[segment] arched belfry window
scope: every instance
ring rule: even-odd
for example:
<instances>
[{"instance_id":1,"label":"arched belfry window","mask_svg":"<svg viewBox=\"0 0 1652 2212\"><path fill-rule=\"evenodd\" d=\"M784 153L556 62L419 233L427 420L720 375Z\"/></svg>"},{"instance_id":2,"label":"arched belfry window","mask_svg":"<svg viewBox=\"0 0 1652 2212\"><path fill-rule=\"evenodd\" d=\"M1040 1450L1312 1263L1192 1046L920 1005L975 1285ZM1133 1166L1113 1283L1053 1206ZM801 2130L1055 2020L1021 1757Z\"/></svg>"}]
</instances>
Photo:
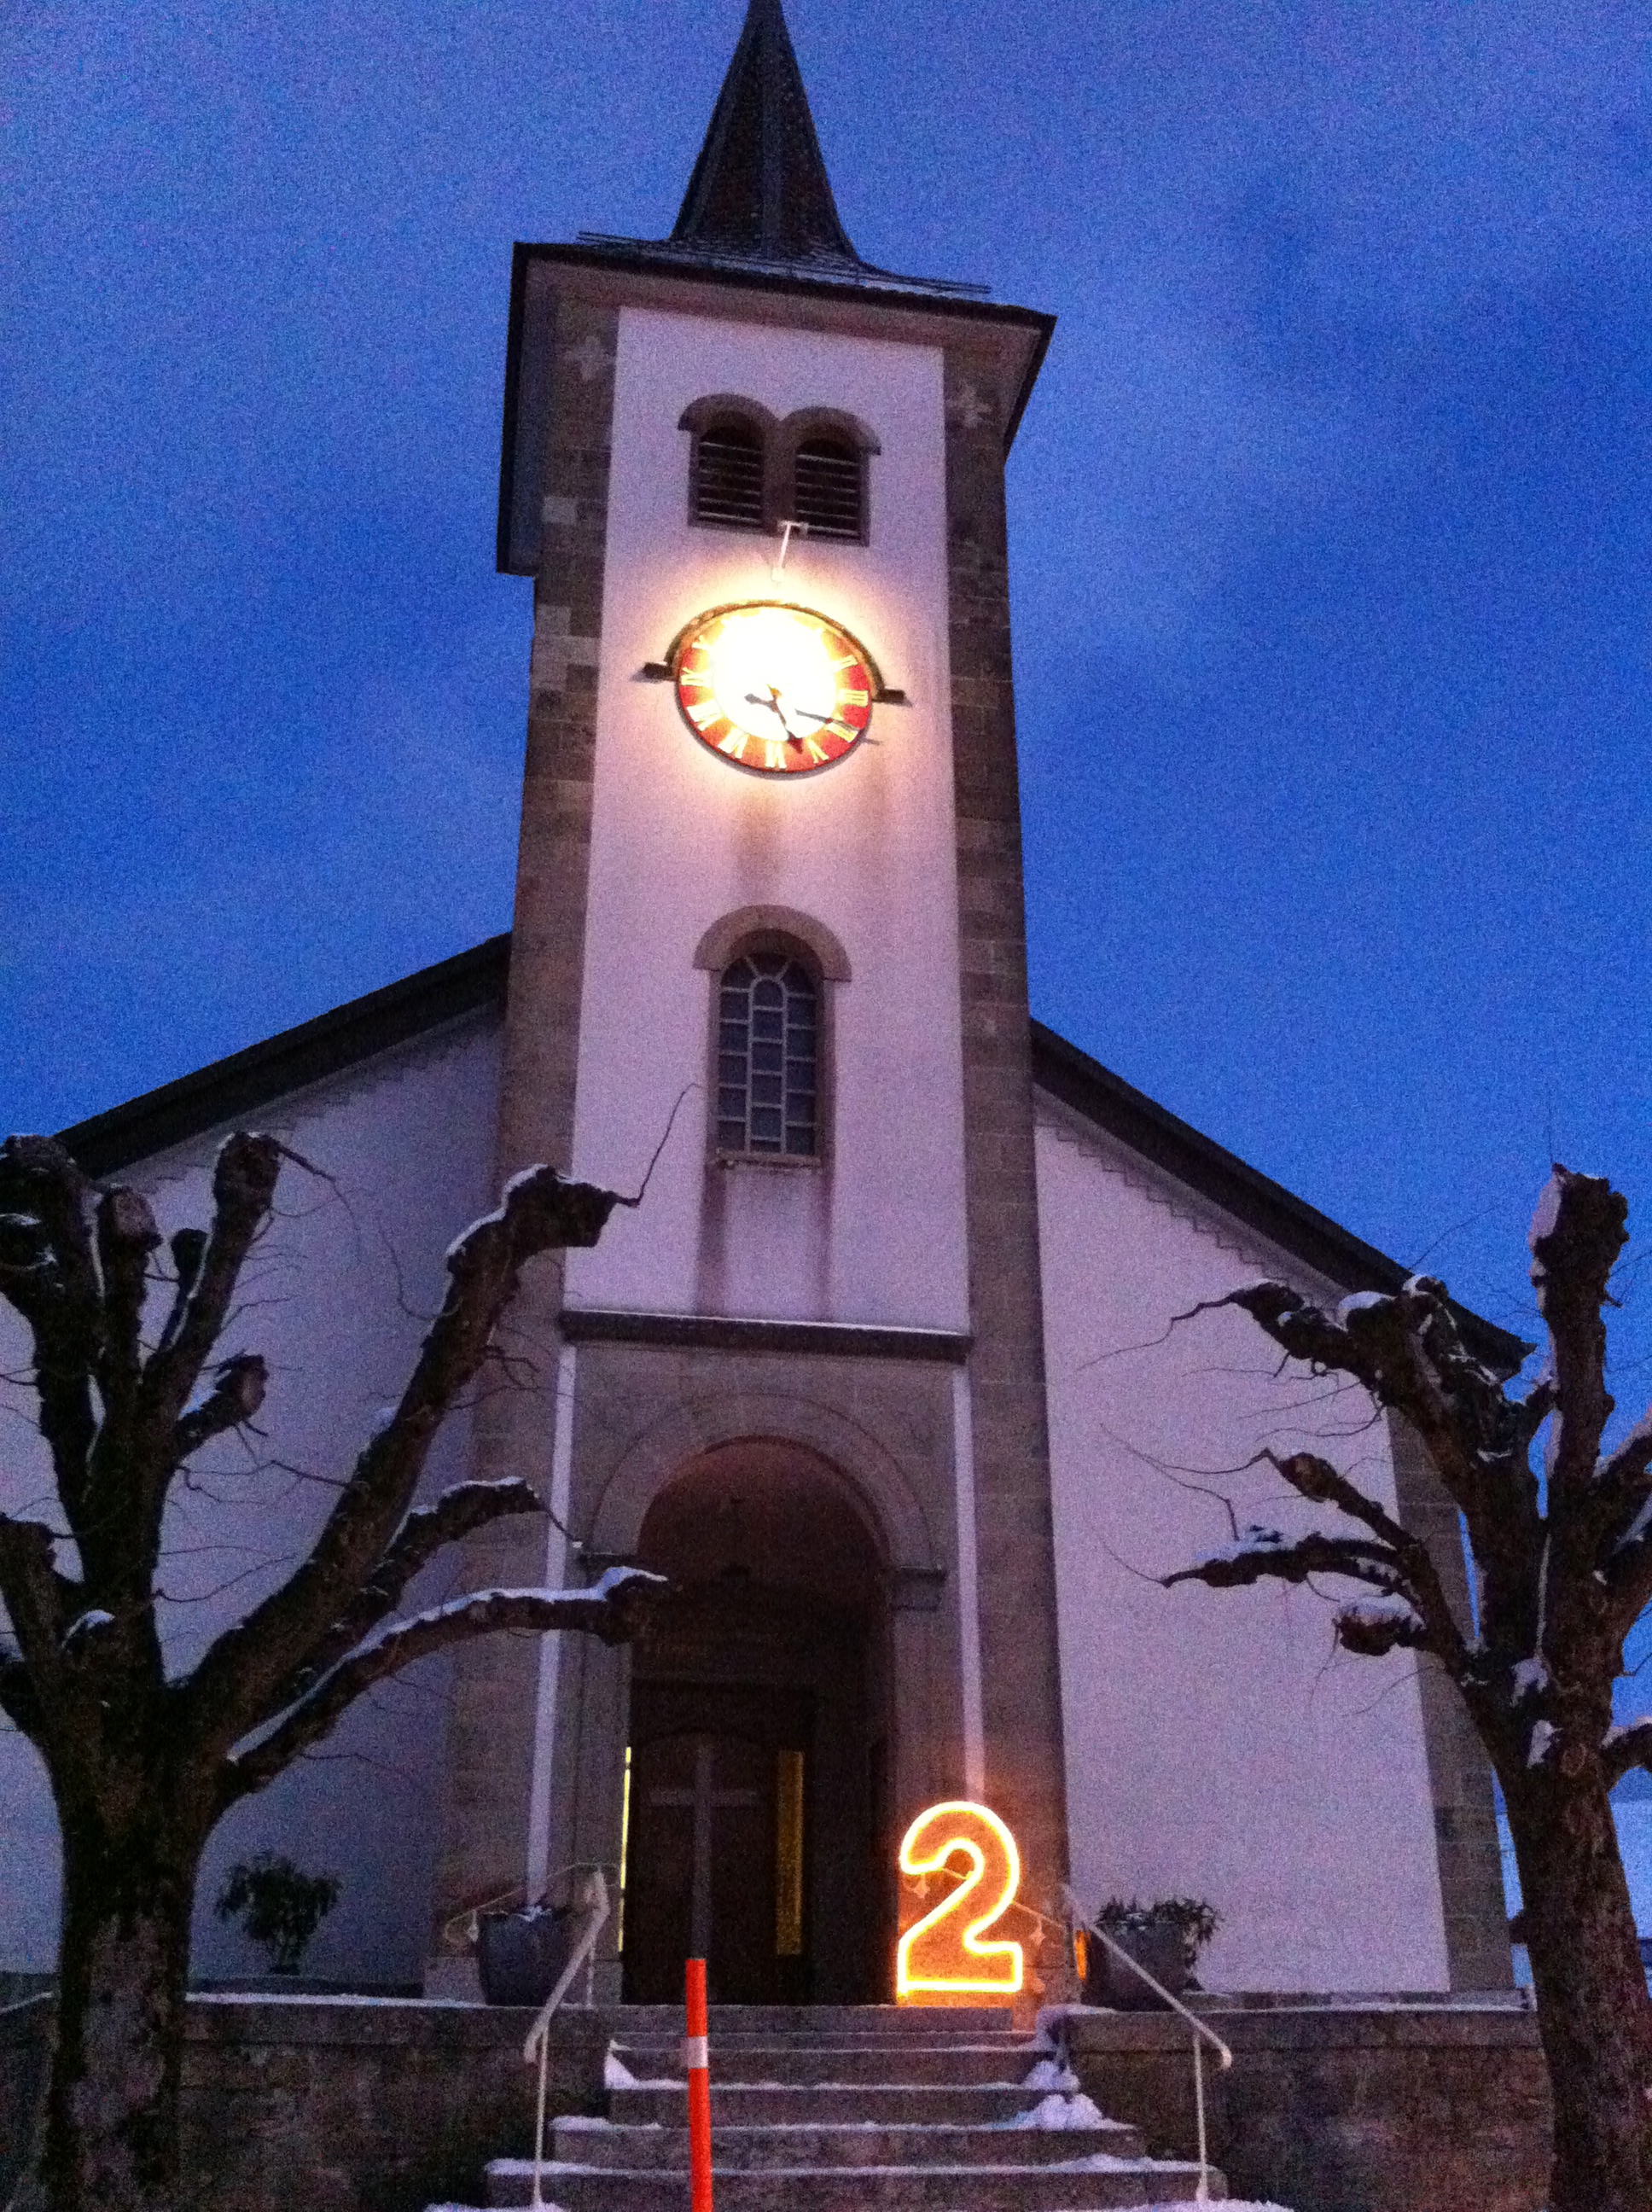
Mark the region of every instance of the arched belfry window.
<instances>
[{"instance_id":1,"label":"arched belfry window","mask_svg":"<svg viewBox=\"0 0 1652 2212\"><path fill-rule=\"evenodd\" d=\"M810 439L799 444L796 453L793 514L797 520L805 525L811 536L859 541L865 538L864 497L865 468L862 453L845 439L827 436Z\"/></svg>"},{"instance_id":2,"label":"arched belfry window","mask_svg":"<svg viewBox=\"0 0 1652 2212\"><path fill-rule=\"evenodd\" d=\"M879 450L878 439L859 418L834 409L817 407L797 410L780 425L784 487L781 495L785 514L805 526L810 538L865 544L869 539L868 459Z\"/></svg>"},{"instance_id":3,"label":"arched belfry window","mask_svg":"<svg viewBox=\"0 0 1652 2212\"><path fill-rule=\"evenodd\" d=\"M697 398L682 415L678 427L689 434L689 510L691 523L706 526L778 532L787 520L804 526L809 538L864 544L869 539L868 460L880 449L875 434L854 416L829 407L805 407L780 421L757 401L727 393Z\"/></svg>"},{"instance_id":4,"label":"arched belfry window","mask_svg":"<svg viewBox=\"0 0 1652 2212\"><path fill-rule=\"evenodd\" d=\"M761 434L749 423L733 421L712 427L697 440L694 482L694 518L697 522L762 527L764 521L764 450Z\"/></svg>"},{"instance_id":5,"label":"arched belfry window","mask_svg":"<svg viewBox=\"0 0 1652 2212\"><path fill-rule=\"evenodd\" d=\"M744 952L724 967L719 982L716 1145L720 1154L813 1158L818 1153L821 1060L819 987L810 968L792 951L780 949Z\"/></svg>"},{"instance_id":6,"label":"arched belfry window","mask_svg":"<svg viewBox=\"0 0 1652 2212\"><path fill-rule=\"evenodd\" d=\"M771 526L774 418L756 403L728 395L696 400L685 412L678 426L690 433L689 513L692 522L716 526L765 530Z\"/></svg>"}]
</instances>

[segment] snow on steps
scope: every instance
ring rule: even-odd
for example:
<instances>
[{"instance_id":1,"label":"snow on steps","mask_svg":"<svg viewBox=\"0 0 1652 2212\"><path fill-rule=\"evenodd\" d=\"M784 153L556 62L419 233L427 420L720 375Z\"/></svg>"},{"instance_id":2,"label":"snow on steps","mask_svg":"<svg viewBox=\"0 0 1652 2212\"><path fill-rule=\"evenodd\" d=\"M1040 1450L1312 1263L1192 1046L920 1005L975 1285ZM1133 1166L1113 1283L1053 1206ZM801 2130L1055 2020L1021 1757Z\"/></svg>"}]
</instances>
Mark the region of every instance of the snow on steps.
<instances>
[{"instance_id":1,"label":"snow on steps","mask_svg":"<svg viewBox=\"0 0 1652 2212\"><path fill-rule=\"evenodd\" d=\"M1184 2203L1194 2197L1196 2166L1146 2159L1139 2130L1105 2118L1042 2045L1005 2027L1003 2014L981 2010L897 2011L891 2007L718 2008L711 2017L713 2133L718 2212L1100 2212L1102 2207ZM688 2136L678 2051L682 2016L665 2008L635 2008L610 2055L606 2118L557 2121L544 2174L544 2197L564 2212L689 2212ZM527 2205L531 2195L531 2160L496 2159L487 2170L489 2206ZM1213 2172L1212 2196L1225 2194Z\"/></svg>"}]
</instances>

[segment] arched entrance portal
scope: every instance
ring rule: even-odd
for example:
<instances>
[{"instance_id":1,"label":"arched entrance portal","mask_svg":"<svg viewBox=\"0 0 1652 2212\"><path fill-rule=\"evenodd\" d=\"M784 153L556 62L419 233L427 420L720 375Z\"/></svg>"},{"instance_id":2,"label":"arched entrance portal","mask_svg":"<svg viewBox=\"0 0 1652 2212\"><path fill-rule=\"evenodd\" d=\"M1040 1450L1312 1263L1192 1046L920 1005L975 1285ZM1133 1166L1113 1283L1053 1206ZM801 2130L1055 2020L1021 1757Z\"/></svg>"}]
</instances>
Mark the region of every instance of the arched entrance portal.
<instances>
[{"instance_id":1,"label":"arched entrance portal","mask_svg":"<svg viewBox=\"0 0 1652 2212\"><path fill-rule=\"evenodd\" d=\"M643 1522L637 1557L676 1586L633 1652L623 1956L627 2002L680 2002L684 1958L704 1953L713 1997L726 2002L853 2002L885 1994L887 1777L887 1579L876 1539L853 1492L835 1468L804 1448L759 1439L721 1446L693 1462L656 1498Z\"/></svg>"}]
</instances>

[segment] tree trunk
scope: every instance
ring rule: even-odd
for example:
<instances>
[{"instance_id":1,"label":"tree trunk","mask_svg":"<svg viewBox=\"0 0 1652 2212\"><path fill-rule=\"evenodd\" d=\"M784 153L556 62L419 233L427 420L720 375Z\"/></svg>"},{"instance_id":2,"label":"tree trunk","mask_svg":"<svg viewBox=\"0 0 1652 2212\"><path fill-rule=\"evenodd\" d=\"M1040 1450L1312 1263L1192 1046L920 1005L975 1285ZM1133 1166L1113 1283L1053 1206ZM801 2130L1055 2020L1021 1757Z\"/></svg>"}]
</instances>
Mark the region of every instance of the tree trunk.
<instances>
[{"instance_id":1,"label":"tree trunk","mask_svg":"<svg viewBox=\"0 0 1652 2212\"><path fill-rule=\"evenodd\" d=\"M1607 1791L1598 1776L1571 1778L1539 1769L1504 1792L1521 1881L1524 1920L1552 2098L1555 2139L1548 2212L1646 2212L1652 2201L1652 2013Z\"/></svg>"},{"instance_id":2,"label":"tree trunk","mask_svg":"<svg viewBox=\"0 0 1652 2212\"><path fill-rule=\"evenodd\" d=\"M151 1816L124 1829L73 1817L64 1820L64 1898L56 2041L48 2096L42 2179L52 2212L175 2212L179 2203L179 2100L191 1917L200 1847Z\"/></svg>"}]
</instances>

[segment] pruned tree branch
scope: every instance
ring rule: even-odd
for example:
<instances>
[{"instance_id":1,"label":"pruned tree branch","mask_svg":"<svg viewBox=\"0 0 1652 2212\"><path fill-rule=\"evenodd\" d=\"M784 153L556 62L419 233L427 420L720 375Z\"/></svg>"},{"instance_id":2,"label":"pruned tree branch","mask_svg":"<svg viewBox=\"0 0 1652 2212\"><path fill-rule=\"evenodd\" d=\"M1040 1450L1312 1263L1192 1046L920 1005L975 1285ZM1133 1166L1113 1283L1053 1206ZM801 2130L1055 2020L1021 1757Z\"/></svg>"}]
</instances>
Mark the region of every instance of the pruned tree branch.
<instances>
[{"instance_id":1,"label":"pruned tree branch","mask_svg":"<svg viewBox=\"0 0 1652 2212\"><path fill-rule=\"evenodd\" d=\"M1314 1530L1291 1540L1278 1531L1253 1523L1237 1540L1191 1565L1160 1577L1166 1589L1187 1581L1200 1581L1213 1588L1242 1587L1270 1578L1301 1584L1315 1575L1339 1576L1363 1582L1388 1594L1402 1589L1405 1571L1390 1547L1361 1538L1339 1537Z\"/></svg>"},{"instance_id":2,"label":"pruned tree branch","mask_svg":"<svg viewBox=\"0 0 1652 2212\"><path fill-rule=\"evenodd\" d=\"M1382 1657L1400 1648L1433 1651L1436 1646L1431 1631L1402 1599L1381 1599L1372 1601L1357 1601L1338 1607L1333 1618L1339 1642L1351 1653L1365 1656Z\"/></svg>"},{"instance_id":3,"label":"pruned tree branch","mask_svg":"<svg viewBox=\"0 0 1652 2212\"><path fill-rule=\"evenodd\" d=\"M268 1381L266 1362L258 1354L241 1354L221 1364L216 1370L216 1380L210 1395L197 1407L185 1413L176 1425L173 1449L173 1461L179 1465L210 1440L255 1418L264 1401Z\"/></svg>"},{"instance_id":4,"label":"pruned tree branch","mask_svg":"<svg viewBox=\"0 0 1652 2212\"><path fill-rule=\"evenodd\" d=\"M220 1638L199 1665L188 1689L196 1724L225 1753L257 1724L284 1684L305 1666L381 1564L408 1511L437 1430L457 1395L474 1377L488 1352L495 1327L515 1293L524 1265L545 1249L594 1244L616 1200L614 1193L567 1181L543 1164L512 1177L499 1208L471 1226L448 1249L448 1285L442 1307L424 1339L416 1366L391 1419L362 1450L312 1553L287 1583Z\"/></svg>"},{"instance_id":5,"label":"pruned tree branch","mask_svg":"<svg viewBox=\"0 0 1652 2212\"><path fill-rule=\"evenodd\" d=\"M1374 1656L1403 1643L1431 1650L1455 1677L1464 1672L1469 1656L1428 1546L1325 1459L1308 1451L1282 1455L1269 1449L1263 1455L1293 1488L1309 1502L1331 1504L1373 1531L1394 1561L1412 1619L1390 1632L1395 1616L1384 1614L1381 1626L1375 1617L1355 1607L1337 1616L1339 1636L1346 1647Z\"/></svg>"},{"instance_id":6,"label":"pruned tree branch","mask_svg":"<svg viewBox=\"0 0 1652 2212\"><path fill-rule=\"evenodd\" d=\"M208 1243L207 1233L197 1228L190 1227L179 1230L169 1241L175 1273L175 1282L173 1304L157 1344L156 1351L164 1352L173 1344L188 1311L190 1298L200 1273Z\"/></svg>"},{"instance_id":7,"label":"pruned tree branch","mask_svg":"<svg viewBox=\"0 0 1652 2212\"><path fill-rule=\"evenodd\" d=\"M77 1526L84 1511L89 1461L98 1432L91 1386L102 1345L99 1284L83 1205L90 1185L70 1156L51 1139L22 1136L0 1143L0 1293L24 1319L33 1339L39 1430L51 1454L58 1494L71 1526Z\"/></svg>"},{"instance_id":8,"label":"pruned tree branch","mask_svg":"<svg viewBox=\"0 0 1652 2212\"><path fill-rule=\"evenodd\" d=\"M220 1802L222 1808L264 1786L304 1751L326 1735L347 1708L366 1690L425 1657L477 1636L505 1630L543 1633L568 1628L594 1634L610 1644L633 1638L663 1585L662 1578L635 1568L610 1570L590 1592L557 1592L538 1589L497 1589L476 1593L398 1623L339 1662L265 1735L245 1751L232 1751L221 1770Z\"/></svg>"},{"instance_id":9,"label":"pruned tree branch","mask_svg":"<svg viewBox=\"0 0 1652 2212\"><path fill-rule=\"evenodd\" d=\"M186 1291L180 1268L179 1315L166 1340L151 1356L143 1378L146 1411L169 1426L178 1421L222 1329L246 1257L269 1217L283 1153L278 1140L269 1135L238 1133L226 1139L219 1150L213 1176L214 1216Z\"/></svg>"},{"instance_id":10,"label":"pruned tree branch","mask_svg":"<svg viewBox=\"0 0 1652 2212\"><path fill-rule=\"evenodd\" d=\"M149 1202L141 1194L125 1188L105 1191L95 1208L97 1249L102 1279L103 1330L97 1377L104 1407L104 1425L117 1425L124 1430L133 1412L143 1371L142 1324L150 1256L162 1241Z\"/></svg>"},{"instance_id":11,"label":"pruned tree branch","mask_svg":"<svg viewBox=\"0 0 1652 2212\"><path fill-rule=\"evenodd\" d=\"M34 1521L0 1514L0 1600L4 1605L21 1660L39 1688L56 1680L61 1673L61 1639L67 1623L69 1596L72 1587L53 1565L53 1535L48 1526Z\"/></svg>"},{"instance_id":12,"label":"pruned tree branch","mask_svg":"<svg viewBox=\"0 0 1652 2212\"><path fill-rule=\"evenodd\" d=\"M1578 1174L1556 1164L1530 1230L1532 1280L1551 1342L1550 1366L1558 1407L1547 1459L1551 1507L1585 1489L1594 1479L1602 1436L1614 1404L1604 1384L1606 1334L1601 1310L1607 1300L1610 1274L1627 1239L1627 1201L1606 1180Z\"/></svg>"},{"instance_id":13,"label":"pruned tree branch","mask_svg":"<svg viewBox=\"0 0 1652 2212\"><path fill-rule=\"evenodd\" d=\"M496 1520L516 1515L544 1513L544 1504L531 1485L517 1477L500 1481L471 1481L453 1486L432 1505L410 1513L369 1579L338 1620L311 1650L284 1688L283 1702L298 1698L361 1643L395 1607L410 1582L441 1549Z\"/></svg>"},{"instance_id":14,"label":"pruned tree branch","mask_svg":"<svg viewBox=\"0 0 1652 2212\"><path fill-rule=\"evenodd\" d=\"M1527 1415L1522 1403L1509 1397L1496 1375L1467 1349L1442 1282L1416 1275L1394 1294L1369 1293L1345 1301L1335 1317L1326 1314L1289 1285L1271 1281L1244 1286L1223 1301L1248 1312L1282 1350L1321 1371L1343 1371L1362 1384L1376 1401L1402 1414L1417 1431L1449 1494L1467 1519L1476 1555L1491 1571L1491 1612L1504 1602L1527 1606L1523 1617L1489 1624L1530 1646L1534 1626L1527 1603L1543 1540L1539 1487L1527 1460Z\"/></svg>"},{"instance_id":15,"label":"pruned tree branch","mask_svg":"<svg viewBox=\"0 0 1652 2212\"><path fill-rule=\"evenodd\" d=\"M1637 1767L1652 1772L1652 1715L1608 1730L1601 1746L1601 1766L1609 1790Z\"/></svg>"}]
</instances>

